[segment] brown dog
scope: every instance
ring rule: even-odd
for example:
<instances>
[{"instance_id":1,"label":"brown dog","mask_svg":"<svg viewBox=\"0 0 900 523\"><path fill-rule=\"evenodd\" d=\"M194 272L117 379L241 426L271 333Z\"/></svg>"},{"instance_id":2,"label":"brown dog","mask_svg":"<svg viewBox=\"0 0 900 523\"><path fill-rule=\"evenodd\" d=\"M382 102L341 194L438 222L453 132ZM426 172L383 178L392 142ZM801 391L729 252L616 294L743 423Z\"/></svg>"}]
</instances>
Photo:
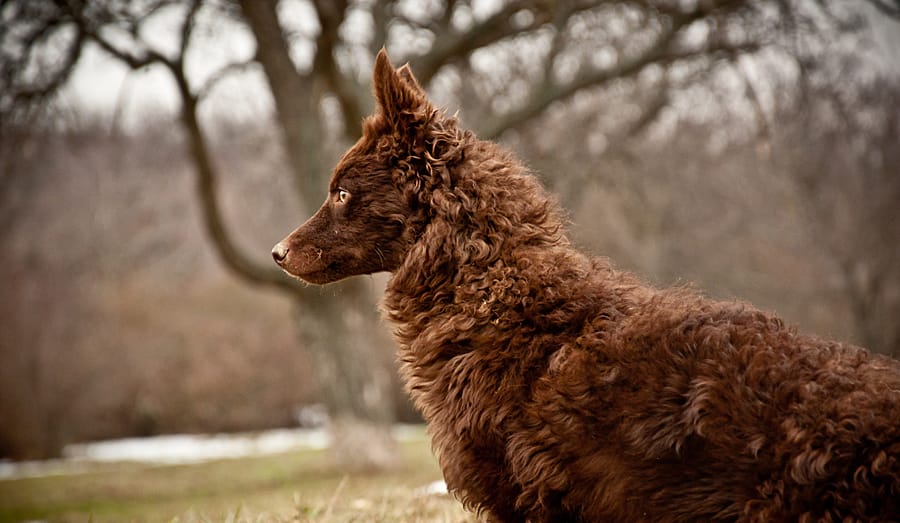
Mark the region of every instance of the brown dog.
<instances>
[{"instance_id":1,"label":"brown dog","mask_svg":"<svg viewBox=\"0 0 900 523\"><path fill-rule=\"evenodd\" d=\"M656 290L613 268L605 259L590 259L567 244L558 206L512 154L459 128L456 120L433 107L407 66L395 71L383 50L377 57L373 81L380 110L364 122L362 139L338 162L323 208L272 250L277 263L290 274L320 285L356 274L392 271L385 299L386 314L396 323L402 370L409 391L426 420L449 488L468 506L499 522L595 521L900 521L900 362L855 347L798 334L776 318L744 304L715 302L684 290Z\"/></svg>"}]
</instances>

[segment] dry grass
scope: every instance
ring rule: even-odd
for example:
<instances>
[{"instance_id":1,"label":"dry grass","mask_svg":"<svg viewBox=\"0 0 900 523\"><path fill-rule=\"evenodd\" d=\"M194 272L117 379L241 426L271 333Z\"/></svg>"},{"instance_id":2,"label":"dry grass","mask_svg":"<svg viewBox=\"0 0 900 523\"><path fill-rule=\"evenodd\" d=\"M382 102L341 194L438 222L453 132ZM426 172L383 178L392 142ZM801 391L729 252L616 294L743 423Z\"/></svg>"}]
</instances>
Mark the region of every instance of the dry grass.
<instances>
[{"instance_id":1,"label":"dry grass","mask_svg":"<svg viewBox=\"0 0 900 523\"><path fill-rule=\"evenodd\" d=\"M421 495L418 489L441 477L425 437L401 445L402 462L394 472L343 474L334 469L326 452L307 450L272 456L218 461L194 465L154 466L127 463L94 467L82 473L5 481L0 481L0 522L36 521L69 522L226 522L233 523L266 522L280 523L295 522L432 522L451 523L472 522L476 519L450 497Z\"/></svg>"}]
</instances>

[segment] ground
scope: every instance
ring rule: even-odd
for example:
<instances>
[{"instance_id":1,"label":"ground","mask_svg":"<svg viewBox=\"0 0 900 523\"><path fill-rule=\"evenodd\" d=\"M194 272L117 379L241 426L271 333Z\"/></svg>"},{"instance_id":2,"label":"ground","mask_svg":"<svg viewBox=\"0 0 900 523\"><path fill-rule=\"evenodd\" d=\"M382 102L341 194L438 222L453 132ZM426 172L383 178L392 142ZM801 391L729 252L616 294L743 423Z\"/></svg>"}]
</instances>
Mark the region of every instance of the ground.
<instances>
[{"instance_id":1,"label":"ground","mask_svg":"<svg viewBox=\"0 0 900 523\"><path fill-rule=\"evenodd\" d=\"M425 436L401 443L403 463L393 472L344 475L333 468L325 450L305 450L262 457L223 460L189 465L148 466L144 464L124 463L92 465L82 473L0 481L0 522L40 521L57 522L230 522L390 522L459 523L477 521L454 500L445 496L424 495L421 488L442 477Z\"/></svg>"}]
</instances>

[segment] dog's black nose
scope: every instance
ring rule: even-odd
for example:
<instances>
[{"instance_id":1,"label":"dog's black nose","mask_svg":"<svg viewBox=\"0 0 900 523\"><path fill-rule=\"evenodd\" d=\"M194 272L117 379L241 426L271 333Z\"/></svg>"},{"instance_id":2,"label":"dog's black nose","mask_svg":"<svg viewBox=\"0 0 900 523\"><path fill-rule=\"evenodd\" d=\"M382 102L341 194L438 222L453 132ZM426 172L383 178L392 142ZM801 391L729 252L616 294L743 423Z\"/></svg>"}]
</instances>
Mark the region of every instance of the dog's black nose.
<instances>
[{"instance_id":1,"label":"dog's black nose","mask_svg":"<svg viewBox=\"0 0 900 523\"><path fill-rule=\"evenodd\" d=\"M275 262L280 266L284 261L289 251L288 247L282 243L278 243L272 250L272 255Z\"/></svg>"}]
</instances>

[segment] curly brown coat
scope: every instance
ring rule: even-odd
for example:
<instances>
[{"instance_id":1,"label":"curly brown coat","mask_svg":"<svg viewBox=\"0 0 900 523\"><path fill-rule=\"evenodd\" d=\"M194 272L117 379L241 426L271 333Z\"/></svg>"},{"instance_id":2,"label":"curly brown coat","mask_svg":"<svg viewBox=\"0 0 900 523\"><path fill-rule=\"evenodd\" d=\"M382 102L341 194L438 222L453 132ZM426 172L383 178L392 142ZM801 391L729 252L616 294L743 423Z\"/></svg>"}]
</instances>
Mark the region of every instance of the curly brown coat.
<instances>
[{"instance_id":1,"label":"curly brown coat","mask_svg":"<svg viewBox=\"0 0 900 523\"><path fill-rule=\"evenodd\" d=\"M465 505L498 522L605 521L637 522L716 521L900 521L900 363L856 347L799 334L775 317L746 304L712 301L685 289L657 290L612 267L607 260L587 257L568 245L559 206L511 153L460 128L455 119L434 108L406 66L395 71L383 50L376 59L374 79L379 112L365 121L363 138L338 163L324 207L272 251L277 261L287 272L316 284L376 271L392 271L383 307L395 325L405 385L427 421L447 484Z\"/></svg>"}]
</instances>

